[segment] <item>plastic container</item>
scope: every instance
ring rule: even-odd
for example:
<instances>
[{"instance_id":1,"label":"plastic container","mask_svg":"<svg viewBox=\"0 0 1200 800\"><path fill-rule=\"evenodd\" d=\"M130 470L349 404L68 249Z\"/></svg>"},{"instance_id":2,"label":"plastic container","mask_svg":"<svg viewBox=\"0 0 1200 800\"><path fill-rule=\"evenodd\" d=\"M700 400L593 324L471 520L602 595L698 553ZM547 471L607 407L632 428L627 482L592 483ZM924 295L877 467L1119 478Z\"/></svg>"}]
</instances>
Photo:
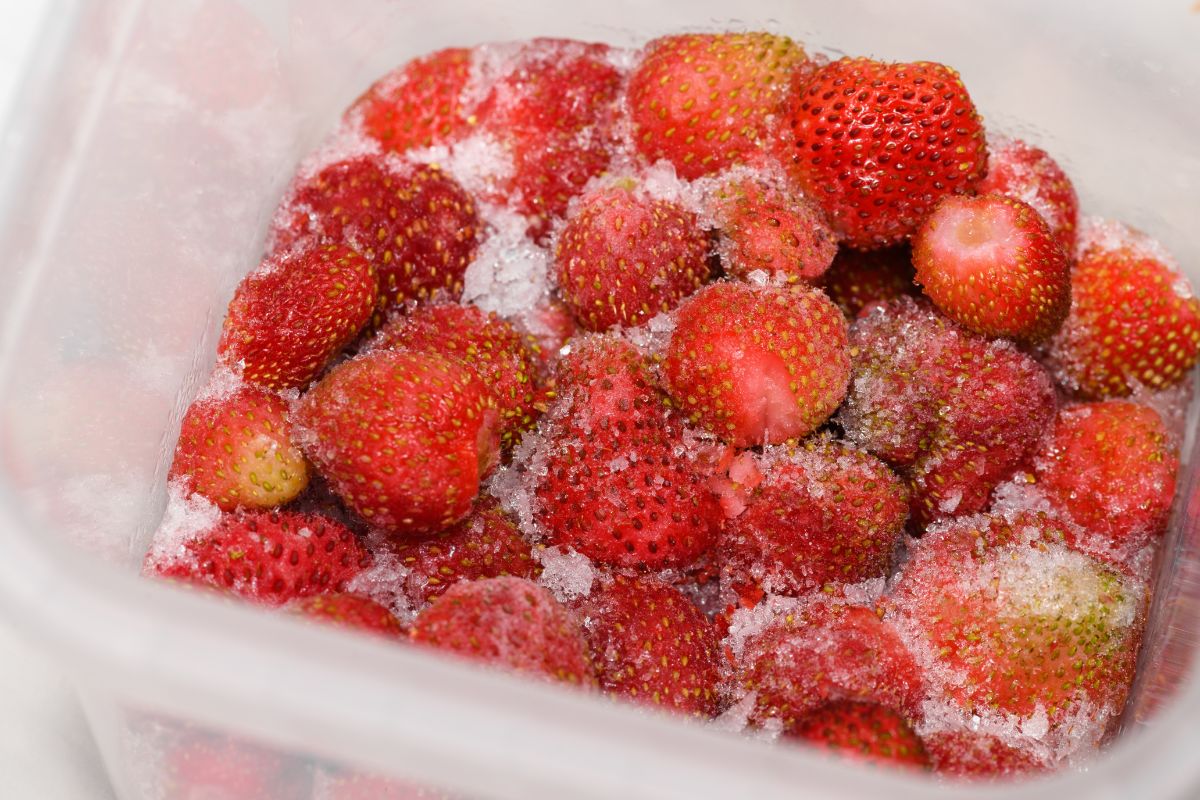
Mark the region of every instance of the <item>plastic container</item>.
<instances>
[{"instance_id":1,"label":"plastic container","mask_svg":"<svg viewBox=\"0 0 1200 800\"><path fill-rule=\"evenodd\" d=\"M62 2L49 16L0 171L0 343L0 597L4 613L74 675L118 796L127 800L160 797L133 733L148 719L176 718L260 739L284 751L393 771L480 798L677 798L1182 797L1200 793L1200 677L1190 669L1200 630L1200 489L1193 446L1162 568L1144 660L1125 735L1088 768L1022 784L971 789L828 762L801 750L771 746L264 614L140 579L137 565L165 504L164 474L179 415L209 367L223 309L238 279L256 261L266 220L299 157L319 141L343 107L378 74L412 56L446 45L551 34L629 43L679 28L761 27L786 32L811 45L898 59L934 58L957 67L991 125L1031 136L1062 160L1077 183L1085 211L1125 219L1163 240L1200 284L1200 15L1188 0L1147 3L826 3L774 0L571 3L275 0L188 0L184 2Z\"/></svg>"}]
</instances>

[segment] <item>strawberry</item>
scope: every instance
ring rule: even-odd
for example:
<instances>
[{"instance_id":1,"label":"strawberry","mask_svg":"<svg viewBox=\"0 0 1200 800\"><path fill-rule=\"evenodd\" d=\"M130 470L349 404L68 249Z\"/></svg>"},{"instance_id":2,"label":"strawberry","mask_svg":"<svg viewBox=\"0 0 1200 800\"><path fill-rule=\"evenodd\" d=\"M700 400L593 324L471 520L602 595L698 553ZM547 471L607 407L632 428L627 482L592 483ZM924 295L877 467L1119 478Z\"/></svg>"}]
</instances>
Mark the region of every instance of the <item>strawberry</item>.
<instances>
[{"instance_id":1,"label":"strawberry","mask_svg":"<svg viewBox=\"0 0 1200 800\"><path fill-rule=\"evenodd\" d=\"M659 313L669 311L708 280L708 241L694 214L673 202L650 198L623 186L615 186L584 196L567 219L555 250L555 267L562 297L582 325L589 330L601 331L617 325L636 326Z\"/></svg>"},{"instance_id":2,"label":"strawberry","mask_svg":"<svg viewBox=\"0 0 1200 800\"><path fill-rule=\"evenodd\" d=\"M829 269L822 277L821 284L824 290L851 321L873 307L906 295L915 296L919 292L914 282L915 275L909 248L902 246L866 251L861 251L843 247L839 249Z\"/></svg>"},{"instance_id":3,"label":"strawberry","mask_svg":"<svg viewBox=\"0 0 1200 800\"><path fill-rule=\"evenodd\" d=\"M190 731L167 747L163 761L162 778L166 788L164 796L176 800L307 800L309 796L306 777L301 770L278 753L250 743L225 736Z\"/></svg>"},{"instance_id":4,"label":"strawberry","mask_svg":"<svg viewBox=\"0 0 1200 800\"><path fill-rule=\"evenodd\" d=\"M1050 359L1061 384L1086 399L1128 396L1138 384L1156 390L1181 383L1200 358L1200 305L1186 277L1181 273L1171 256L1156 242L1137 231L1115 222L1094 221L1080 233L1080 256L1072 274L1072 308L1059 334L1050 345Z\"/></svg>"},{"instance_id":5,"label":"strawberry","mask_svg":"<svg viewBox=\"0 0 1200 800\"><path fill-rule=\"evenodd\" d=\"M315 782L317 789L314 793L313 800L450 800L449 796L439 791L418 786L405 781L379 775L349 772L335 774L319 773Z\"/></svg>"},{"instance_id":6,"label":"strawberry","mask_svg":"<svg viewBox=\"0 0 1200 800\"><path fill-rule=\"evenodd\" d=\"M646 704L701 717L713 716L718 710L717 684L720 658L716 631L702 612L677 589L654 578L633 578L613 574L594 587L577 608L583 620L602 689L606 692Z\"/></svg>"},{"instance_id":7,"label":"strawberry","mask_svg":"<svg viewBox=\"0 0 1200 800\"><path fill-rule=\"evenodd\" d=\"M1070 307L1070 261L1039 214L1027 203L998 195L982 195L973 197L949 196L941 199L913 236L913 259L917 281L941 312L967 328L988 337L1006 337L1028 343L1045 339L1059 329Z\"/></svg>"},{"instance_id":8,"label":"strawberry","mask_svg":"<svg viewBox=\"0 0 1200 800\"><path fill-rule=\"evenodd\" d=\"M597 337L579 342L559 366L560 398L547 414L540 431L542 438L532 463L539 464L536 483L536 518L553 543L568 546L602 564L642 569L689 566L711 549L720 521L719 504L704 488L704 479L682 442L682 430L656 389L647 361L635 347L616 338Z\"/></svg>"},{"instance_id":9,"label":"strawberry","mask_svg":"<svg viewBox=\"0 0 1200 800\"><path fill-rule=\"evenodd\" d=\"M183 419L168 479L182 481L187 491L201 494L225 511L232 511L240 507L255 509L278 507L297 497L308 484L308 466L303 454L292 444L287 402L275 394L252 386L241 386L226 394L215 393L198 398L188 409Z\"/></svg>"},{"instance_id":10,"label":"strawberry","mask_svg":"<svg viewBox=\"0 0 1200 800\"><path fill-rule=\"evenodd\" d=\"M268 388L281 389L306 386L352 340L370 319L379 295L375 268L350 248L339 245L309 246L290 254L271 257L241 282L229 306L218 349L220 360L236 368L248 382Z\"/></svg>"},{"instance_id":11,"label":"strawberry","mask_svg":"<svg viewBox=\"0 0 1200 800\"><path fill-rule=\"evenodd\" d=\"M281 605L299 598L340 591L371 562L371 558L349 530L332 520L318 516L280 512L249 512L223 515L214 526L185 541L177 551L164 553L153 551L146 557L145 571L156 576L212 586L267 605Z\"/></svg>"},{"instance_id":12,"label":"strawberry","mask_svg":"<svg viewBox=\"0 0 1200 800\"><path fill-rule=\"evenodd\" d=\"M823 293L802 286L788 287L720 283L705 288L680 309L667 351L664 372L670 395L691 421L736 446L776 443L808 434L827 419L844 398L849 376L846 323L841 313Z\"/></svg>"},{"instance_id":13,"label":"strawberry","mask_svg":"<svg viewBox=\"0 0 1200 800\"><path fill-rule=\"evenodd\" d=\"M912 517L918 525L939 517L974 514L986 507L993 489L1022 465L1054 417L1056 400L1051 378L1039 364L1006 341L989 341L958 326L923 302L903 298L875 308L851 327L850 342L854 366L849 395L838 419L850 441L893 465L909 483Z\"/></svg>"},{"instance_id":14,"label":"strawberry","mask_svg":"<svg viewBox=\"0 0 1200 800\"><path fill-rule=\"evenodd\" d=\"M728 182L717 190L713 205L721 236L719 251L726 273L744 280L752 271L761 270L773 276L782 276L790 282L800 280L813 281L828 269L837 251L836 238L816 207L807 199L784 188L776 187L762 181L747 178Z\"/></svg>"},{"instance_id":15,"label":"strawberry","mask_svg":"<svg viewBox=\"0 0 1200 800\"><path fill-rule=\"evenodd\" d=\"M802 47L787 37L758 32L741 33L691 34L662 37L646 44L641 61L630 78L628 103L637 150L649 163L664 159L672 163L680 176L690 180L754 159L769 140L773 117L790 77L810 64Z\"/></svg>"},{"instance_id":16,"label":"strawberry","mask_svg":"<svg viewBox=\"0 0 1200 800\"><path fill-rule=\"evenodd\" d=\"M299 441L307 454L344 502L371 525L400 537L443 529L467 515L478 492L480 481L497 461L499 446L498 417L491 394L482 381L465 366L434 354L403 351L376 350L337 366L302 398L295 415Z\"/></svg>"},{"instance_id":17,"label":"strawberry","mask_svg":"<svg viewBox=\"0 0 1200 800\"><path fill-rule=\"evenodd\" d=\"M723 579L741 593L747 590L797 596L831 583L855 583L887 575L907 517L908 499L903 482L880 460L830 439L815 439L794 448L767 448L758 460L763 479L752 492L745 511L729 521L717 544Z\"/></svg>"},{"instance_id":18,"label":"strawberry","mask_svg":"<svg viewBox=\"0 0 1200 800\"><path fill-rule=\"evenodd\" d=\"M350 245L377 269L381 307L398 307L411 300L423 300L440 293L456 299L461 295L463 276L476 251L480 225L474 202L461 186L434 165L409 165L399 168L383 157L368 155L332 163L309 177L298 176L273 219L269 251L277 254L308 240Z\"/></svg>"},{"instance_id":19,"label":"strawberry","mask_svg":"<svg viewBox=\"0 0 1200 800\"><path fill-rule=\"evenodd\" d=\"M1075 253L1079 210L1079 201L1072 183L1064 171L1048 153L1019 139L996 135L988 136L988 173L976 188L980 194L998 194L1025 202L1039 213L1066 254L1073 257Z\"/></svg>"},{"instance_id":20,"label":"strawberry","mask_svg":"<svg viewBox=\"0 0 1200 800\"><path fill-rule=\"evenodd\" d=\"M403 153L411 149L453 142L462 137L474 124L468 108L464 107L463 96L471 74L472 51L464 48L447 48L410 61L389 73L372 85L348 110L346 115L349 120L358 122L365 133L376 140L387 150Z\"/></svg>"},{"instance_id":21,"label":"strawberry","mask_svg":"<svg viewBox=\"0 0 1200 800\"><path fill-rule=\"evenodd\" d=\"M290 607L293 612L327 624L389 638L404 636L403 626L388 609L368 598L348 593L313 595L294 602Z\"/></svg>"},{"instance_id":22,"label":"strawberry","mask_svg":"<svg viewBox=\"0 0 1200 800\"><path fill-rule=\"evenodd\" d=\"M1047 768L1045 760L1030 748L1017 746L990 734L964 730L960 731L941 731L928 734L924 737L924 742L935 772L944 776L968 779L999 778L1012 778L1045 772Z\"/></svg>"},{"instance_id":23,"label":"strawberry","mask_svg":"<svg viewBox=\"0 0 1200 800\"><path fill-rule=\"evenodd\" d=\"M780 158L804 192L822 207L831 224L853 248L870 249L899 243L912 234L937 201L949 194L970 193L986 173L987 154L982 123L957 71L933 62L891 64L864 58L844 58L818 68L810 79L794 81L781 111L786 121L778 140Z\"/></svg>"},{"instance_id":24,"label":"strawberry","mask_svg":"<svg viewBox=\"0 0 1200 800\"><path fill-rule=\"evenodd\" d=\"M409 315L396 317L381 330L376 340L377 346L433 353L457 360L473 370L490 389L500 415L502 443L508 448L515 444L522 432L533 425L540 413L541 400L538 383L538 368L529 342L507 322L492 313L484 313L476 307L457 304L427 304L414 309Z\"/></svg>"},{"instance_id":25,"label":"strawberry","mask_svg":"<svg viewBox=\"0 0 1200 800\"><path fill-rule=\"evenodd\" d=\"M550 296L526 311L519 318L520 327L527 337L536 343L531 349L538 361L543 373L550 373L558 362L563 348L579 329L569 307L557 297Z\"/></svg>"},{"instance_id":26,"label":"strawberry","mask_svg":"<svg viewBox=\"0 0 1200 800\"><path fill-rule=\"evenodd\" d=\"M930 761L921 739L901 714L879 703L842 700L829 703L810 713L798 723L792 736L820 749L850 760L913 769L929 769Z\"/></svg>"},{"instance_id":27,"label":"strawberry","mask_svg":"<svg viewBox=\"0 0 1200 800\"><path fill-rule=\"evenodd\" d=\"M593 686L595 681L582 628L573 613L558 603L546 590L527 580L513 577L497 577L455 584L416 617L411 633L412 641L487 664L583 687Z\"/></svg>"}]
</instances>

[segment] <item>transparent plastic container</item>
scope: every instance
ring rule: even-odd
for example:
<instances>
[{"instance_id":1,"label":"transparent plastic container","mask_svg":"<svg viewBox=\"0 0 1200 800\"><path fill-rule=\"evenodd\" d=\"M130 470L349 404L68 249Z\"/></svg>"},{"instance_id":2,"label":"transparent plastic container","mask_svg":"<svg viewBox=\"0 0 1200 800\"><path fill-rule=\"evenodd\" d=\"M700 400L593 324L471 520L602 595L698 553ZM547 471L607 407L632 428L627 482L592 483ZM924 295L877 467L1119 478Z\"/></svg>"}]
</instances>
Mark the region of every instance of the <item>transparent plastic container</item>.
<instances>
[{"instance_id":1,"label":"transparent plastic container","mask_svg":"<svg viewBox=\"0 0 1200 800\"><path fill-rule=\"evenodd\" d=\"M801 2L794 0L609 0L605 3L321 0L184 0L177 2L63 2L49 15L0 166L0 598L5 617L56 658L76 682L118 795L124 800L161 798L139 729L194 724L258 740L304 761L388 771L474 797L500 800L701 798L1186 797L1200 794L1200 676L1190 669L1200 630L1200 478L1190 436L1180 496L1161 566L1140 676L1120 740L1086 768L1019 784L972 788L837 764L796 748L776 747L280 617L140 579L137 568L165 504L164 476L181 412L208 371L223 310L238 280L256 262L267 220L296 163L333 125L340 110L377 76L407 58L443 46L550 34L631 43L676 29L765 28L787 33L814 47L906 60L935 59L957 67L990 125L1031 137L1062 161L1076 182L1085 212L1121 218L1161 238L1200 284L1200 15L1190 1L1065 3Z\"/></svg>"}]
</instances>

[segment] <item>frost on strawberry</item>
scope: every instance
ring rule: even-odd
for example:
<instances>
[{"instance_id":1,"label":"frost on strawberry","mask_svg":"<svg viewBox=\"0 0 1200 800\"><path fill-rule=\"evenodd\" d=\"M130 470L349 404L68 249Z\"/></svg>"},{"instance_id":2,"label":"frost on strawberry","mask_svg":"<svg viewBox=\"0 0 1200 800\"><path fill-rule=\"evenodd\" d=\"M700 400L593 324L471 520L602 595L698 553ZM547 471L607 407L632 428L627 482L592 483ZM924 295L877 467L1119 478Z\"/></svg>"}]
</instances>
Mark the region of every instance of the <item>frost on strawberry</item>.
<instances>
[{"instance_id":1,"label":"frost on strawberry","mask_svg":"<svg viewBox=\"0 0 1200 800\"><path fill-rule=\"evenodd\" d=\"M980 194L998 194L1025 202L1036 210L1045 221L1064 252L1074 258L1079 214L1079 202L1073 184L1057 162L1045 151L1020 139L994 134L988 134L988 173L976 188Z\"/></svg>"},{"instance_id":2,"label":"frost on strawberry","mask_svg":"<svg viewBox=\"0 0 1200 800\"><path fill-rule=\"evenodd\" d=\"M803 741L810 746L847 760L910 769L927 770L931 763L922 741L901 713L878 703L841 700L829 703L808 714L797 724L793 737Z\"/></svg>"},{"instance_id":3,"label":"frost on strawberry","mask_svg":"<svg viewBox=\"0 0 1200 800\"><path fill-rule=\"evenodd\" d=\"M851 321L872 307L905 296L914 296L920 293L914 282L915 276L910 249L905 245L868 251L862 251L840 246L828 270L822 277L819 285Z\"/></svg>"},{"instance_id":4,"label":"frost on strawberry","mask_svg":"<svg viewBox=\"0 0 1200 800\"><path fill-rule=\"evenodd\" d=\"M292 612L318 622L387 638L397 638L404 634L403 626L388 609L368 598L348 593L334 593L309 596L293 603L289 608Z\"/></svg>"},{"instance_id":5,"label":"frost on strawberry","mask_svg":"<svg viewBox=\"0 0 1200 800\"><path fill-rule=\"evenodd\" d=\"M1040 774L1049 770L1045 756L1027 744L1021 745L994 735L966 730L932 732L925 735L924 742L934 770L939 775L966 780L1010 778Z\"/></svg>"}]
</instances>

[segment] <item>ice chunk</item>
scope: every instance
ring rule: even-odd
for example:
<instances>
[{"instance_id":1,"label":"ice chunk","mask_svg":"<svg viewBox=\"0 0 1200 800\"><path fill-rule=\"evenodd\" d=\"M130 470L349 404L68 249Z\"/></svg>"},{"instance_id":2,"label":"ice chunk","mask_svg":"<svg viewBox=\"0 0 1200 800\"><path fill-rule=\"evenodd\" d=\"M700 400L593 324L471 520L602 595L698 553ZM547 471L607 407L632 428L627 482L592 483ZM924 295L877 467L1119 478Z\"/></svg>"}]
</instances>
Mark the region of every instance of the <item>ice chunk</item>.
<instances>
[{"instance_id":1,"label":"ice chunk","mask_svg":"<svg viewBox=\"0 0 1200 800\"><path fill-rule=\"evenodd\" d=\"M597 575L596 569L590 559L572 549L555 546L534 548L534 556L541 561L543 569L539 582L553 593L558 600L565 603L590 594L592 585Z\"/></svg>"}]
</instances>

